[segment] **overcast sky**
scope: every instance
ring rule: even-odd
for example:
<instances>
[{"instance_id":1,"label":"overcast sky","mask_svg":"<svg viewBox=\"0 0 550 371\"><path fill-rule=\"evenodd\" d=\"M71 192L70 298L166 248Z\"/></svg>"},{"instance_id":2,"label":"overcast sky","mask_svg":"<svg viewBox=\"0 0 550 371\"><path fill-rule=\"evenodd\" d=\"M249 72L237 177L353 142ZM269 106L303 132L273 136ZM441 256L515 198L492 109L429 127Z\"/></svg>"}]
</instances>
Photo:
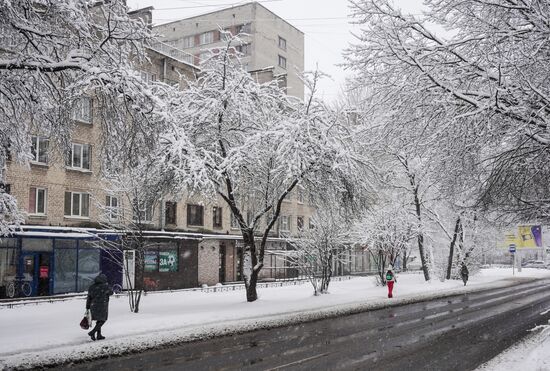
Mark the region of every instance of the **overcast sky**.
<instances>
[{"instance_id":1,"label":"overcast sky","mask_svg":"<svg viewBox=\"0 0 550 371\"><path fill-rule=\"evenodd\" d=\"M331 101L336 97L347 73L337 65L343 62L342 52L353 39L351 33L352 27L348 21L349 9L347 0L269 0L271 1L258 1L279 16L285 19L305 33L305 69L312 70L318 62L320 70L332 76L332 81L326 80L322 85L322 94L326 100ZM153 21L156 25L248 2L235 0L126 0L132 10L149 6L154 6ZM422 0L394 0L394 3L405 11L413 13L420 13L422 8Z\"/></svg>"}]
</instances>

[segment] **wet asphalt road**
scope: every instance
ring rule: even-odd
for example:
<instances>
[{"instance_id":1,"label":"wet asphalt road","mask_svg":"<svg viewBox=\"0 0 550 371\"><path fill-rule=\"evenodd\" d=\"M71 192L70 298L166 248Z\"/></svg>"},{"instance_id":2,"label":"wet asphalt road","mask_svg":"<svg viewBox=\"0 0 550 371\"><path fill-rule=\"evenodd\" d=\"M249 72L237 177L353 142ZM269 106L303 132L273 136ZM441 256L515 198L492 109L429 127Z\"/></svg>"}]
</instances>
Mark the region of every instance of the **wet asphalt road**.
<instances>
[{"instance_id":1,"label":"wet asphalt road","mask_svg":"<svg viewBox=\"0 0 550 371\"><path fill-rule=\"evenodd\" d=\"M449 298L389 308L269 330L261 330L243 334L184 344L174 347L76 365L68 365L66 369L109 370L461 370L470 370L490 359L527 334L527 330L550 319L550 313L543 315L539 314L550 307L550 280L544 280L484 292L454 296Z\"/></svg>"}]
</instances>

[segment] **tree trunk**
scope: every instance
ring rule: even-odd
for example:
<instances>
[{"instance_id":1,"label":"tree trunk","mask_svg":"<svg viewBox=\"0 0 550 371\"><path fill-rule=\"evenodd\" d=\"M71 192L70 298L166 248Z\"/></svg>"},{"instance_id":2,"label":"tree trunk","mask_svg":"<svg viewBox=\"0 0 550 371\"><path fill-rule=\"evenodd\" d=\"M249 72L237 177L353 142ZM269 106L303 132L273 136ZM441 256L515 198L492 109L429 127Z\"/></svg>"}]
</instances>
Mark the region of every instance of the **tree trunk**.
<instances>
[{"instance_id":1,"label":"tree trunk","mask_svg":"<svg viewBox=\"0 0 550 371\"><path fill-rule=\"evenodd\" d=\"M446 279L451 279L452 264L454 253L454 249L460 228L461 220L460 216L459 216L456 221L453 237L450 246L448 262L447 270Z\"/></svg>"},{"instance_id":2,"label":"tree trunk","mask_svg":"<svg viewBox=\"0 0 550 371\"><path fill-rule=\"evenodd\" d=\"M257 292L257 283L259 272L260 271L257 271L253 270L248 281L248 283L245 279L246 292L247 302L251 302L256 301L258 297Z\"/></svg>"},{"instance_id":3,"label":"tree trunk","mask_svg":"<svg viewBox=\"0 0 550 371\"><path fill-rule=\"evenodd\" d=\"M418 241L418 246L425 280L428 281L430 280L430 276L424 248L424 237L421 231L422 226L421 211L421 205L418 194L418 186L414 185L414 181L412 179L410 183L413 183L414 189L413 187L415 205L418 222L419 231L417 239Z\"/></svg>"},{"instance_id":4,"label":"tree trunk","mask_svg":"<svg viewBox=\"0 0 550 371\"><path fill-rule=\"evenodd\" d=\"M258 299L256 288L259 274L261 267L258 266L253 230L247 229L242 231L244 245L243 260L242 267L247 299L248 302L252 302Z\"/></svg>"}]
</instances>

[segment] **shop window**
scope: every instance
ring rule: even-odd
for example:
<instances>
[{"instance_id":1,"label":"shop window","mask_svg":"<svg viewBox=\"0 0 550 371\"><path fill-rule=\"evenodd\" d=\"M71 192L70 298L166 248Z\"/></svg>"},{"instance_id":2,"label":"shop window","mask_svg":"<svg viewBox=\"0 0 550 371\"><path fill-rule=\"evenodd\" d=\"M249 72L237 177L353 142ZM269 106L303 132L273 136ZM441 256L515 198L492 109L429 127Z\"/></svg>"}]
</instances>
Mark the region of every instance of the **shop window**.
<instances>
[{"instance_id":1,"label":"shop window","mask_svg":"<svg viewBox=\"0 0 550 371\"><path fill-rule=\"evenodd\" d=\"M47 157L49 144L49 140L43 137L35 136L31 136L31 147L32 161L36 163L47 164L48 159Z\"/></svg>"},{"instance_id":2,"label":"shop window","mask_svg":"<svg viewBox=\"0 0 550 371\"><path fill-rule=\"evenodd\" d=\"M72 143L71 147L71 151L67 159L67 166L74 169L90 170L91 158L91 146L87 144Z\"/></svg>"},{"instance_id":3,"label":"shop window","mask_svg":"<svg viewBox=\"0 0 550 371\"><path fill-rule=\"evenodd\" d=\"M47 190L44 188L31 187L29 194L29 206L28 210L29 214L34 215L46 215L47 194Z\"/></svg>"},{"instance_id":4,"label":"shop window","mask_svg":"<svg viewBox=\"0 0 550 371\"><path fill-rule=\"evenodd\" d=\"M72 292L76 292L76 280L77 274L76 270L77 258L77 249L68 249L56 248L54 256L55 256L54 263L55 270L54 271L54 294Z\"/></svg>"},{"instance_id":5,"label":"shop window","mask_svg":"<svg viewBox=\"0 0 550 371\"><path fill-rule=\"evenodd\" d=\"M2 238L0 241L0 297L5 294L5 288L9 282L15 279L18 259L17 258L17 239L11 238Z\"/></svg>"},{"instance_id":6,"label":"shop window","mask_svg":"<svg viewBox=\"0 0 550 371\"><path fill-rule=\"evenodd\" d=\"M203 206L199 205L195 205L189 204L187 206L187 225L190 226L202 226L204 225L203 220Z\"/></svg>"},{"instance_id":7,"label":"shop window","mask_svg":"<svg viewBox=\"0 0 550 371\"><path fill-rule=\"evenodd\" d=\"M170 224L175 225L177 224L177 203L175 202L166 202L165 207L165 218L166 224Z\"/></svg>"},{"instance_id":8,"label":"shop window","mask_svg":"<svg viewBox=\"0 0 550 371\"><path fill-rule=\"evenodd\" d=\"M173 249L171 250L167 250L159 251L159 272L163 273L170 272L177 272L179 267L179 255L177 249Z\"/></svg>"},{"instance_id":9,"label":"shop window","mask_svg":"<svg viewBox=\"0 0 550 371\"><path fill-rule=\"evenodd\" d=\"M213 207L213 227L216 228L222 228L222 221L223 223L222 214L222 208L220 207L215 207L217 206Z\"/></svg>"},{"instance_id":10,"label":"shop window","mask_svg":"<svg viewBox=\"0 0 550 371\"><path fill-rule=\"evenodd\" d=\"M86 291L93 282L95 278L100 272L100 250L95 248L84 249L80 248L78 252L78 270L77 287L77 291Z\"/></svg>"},{"instance_id":11,"label":"shop window","mask_svg":"<svg viewBox=\"0 0 550 371\"><path fill-rule=\"evenodd\" d=\"M68 217L74 217L89 218L89 194L80 192L65 192L64 207L64 215Z\"/></svg>"},{"instance_id":12,"label":"shop window","mask_svg":"<svg viewBox=\"0 0 550 371\"><path fill-rule=\"evenodd\" d=\"M22 251L43 252L53 252L53 240L49 238L22 238Z\"/></svg>"}]
</instances>

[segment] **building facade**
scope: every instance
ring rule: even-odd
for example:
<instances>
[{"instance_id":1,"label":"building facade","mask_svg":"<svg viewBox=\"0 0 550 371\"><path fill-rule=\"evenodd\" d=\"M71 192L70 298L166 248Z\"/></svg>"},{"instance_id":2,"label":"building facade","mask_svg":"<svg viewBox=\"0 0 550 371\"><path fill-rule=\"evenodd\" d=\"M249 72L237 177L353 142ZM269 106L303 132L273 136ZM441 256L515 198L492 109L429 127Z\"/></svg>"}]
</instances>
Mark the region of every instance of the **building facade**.
<instances>
[{"instance_id":1,"label":"building facade","mask_svg":"<svg viewBox=\"0 0 550 371\"><path fill-rule=\"evenodd\" d=\"M64 153L43 133L37 132L30 138L33 158L27 167L8 160L6 174L6 189L17 198L20 207L26 211L25 226L11 237L0 240L0 297L11 296L8 291L26 291L22 295L49 295L84 291L99 272L107 273L110 284L127 285L123 277L135 280L135 252L98 247L98 240L118 241L125 237L118 232L100 228L107 213L121 207L123 200L105 190L101 177L101 106L91 96L82 100L71 115L75 123L69 153ZM160 200L143 214L148 248L144 253L143 286L147 291L193 287L241 280L242 242L240 230L224 201L219 198L189 197L180 195L176 198ZM219 45L218 25L235 33L246 32L250 44L243 51L251 72L260 81L275 79L288 82L288 93L303 97L303 85L294 73L303 70L303 34L256 2L159 27L157 31L173 29L169 42L148 48L149 63L137 67L143 80L149 83L163 82L184 89L187 80L195 78L200 71L197 66L201 48ZM308 205L308 195L300 188L296 188L283 203L279 222L271 233L260 279L292 278L299 275L277 251L288 248L281 235L293 235L312 225L313 208ZM131 14L147 21L151 20L151 7ZM186 52L170 45L179 43L195 57L190 63ZM345 266L338 273L349 273L354 269Z\"/></svg>"},{"instance_id":2,"label":"building facade","mask_svg":"<svg viewBox=\"0 0 550 371\"><path fill-rule=\"evenodd\" d=\"M234 35L241 34L242 44L236 46L242 57L242 62L246 69L252 73L272 69L271 75L280 80L286 88L288 94L304 99L304 86L300 76L304 69L304 33L257 2L253 2L160 25L153 27L163 42L185 52L185 60L196 65L209 56L208 49L218 48L224 46L224 39L220 29Z\"/></svg>"}]
</instances>

